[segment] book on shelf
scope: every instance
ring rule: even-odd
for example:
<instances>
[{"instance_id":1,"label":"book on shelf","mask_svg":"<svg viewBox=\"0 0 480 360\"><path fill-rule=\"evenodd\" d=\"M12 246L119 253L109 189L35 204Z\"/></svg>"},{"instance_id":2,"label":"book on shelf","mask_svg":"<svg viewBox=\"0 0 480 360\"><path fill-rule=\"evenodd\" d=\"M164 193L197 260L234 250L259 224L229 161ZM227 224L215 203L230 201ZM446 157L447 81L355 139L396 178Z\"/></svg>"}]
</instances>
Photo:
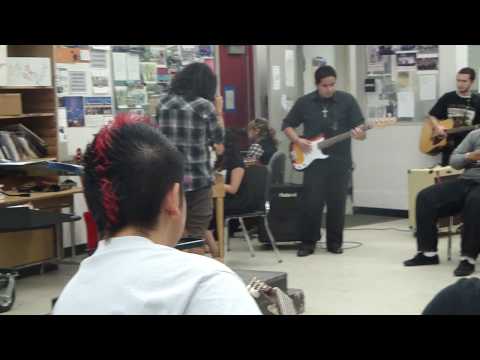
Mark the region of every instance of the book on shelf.
<instances>
[{"instance_id":1,"label":"book on shelf","mask_svg":"<svg viewBox=\"0 0 480 360\"><path fill-rule=\"evenodd\" d=\"M79 176L83 175L84 167L80 165L64 163L46 160L38 159L37 160L23 161L18 161L0 160L0 170L32 170L37 173L41 173L45 175L53 174L58 175L64 175Z\"/></svg>"},{"instance_id":2,"label":"book on shelf","mask_svg":"<svg viewBox=\"0 0 480 360\"><path fill-rule=\"evenodd\" d=\"M6 160L19 161L42 158L47 156L47 145L44 140L39 137L23 125L21 124L16 124L7 126L0 130L0 147L3 151L3 156Z\"/></svg>"}]
</instances>

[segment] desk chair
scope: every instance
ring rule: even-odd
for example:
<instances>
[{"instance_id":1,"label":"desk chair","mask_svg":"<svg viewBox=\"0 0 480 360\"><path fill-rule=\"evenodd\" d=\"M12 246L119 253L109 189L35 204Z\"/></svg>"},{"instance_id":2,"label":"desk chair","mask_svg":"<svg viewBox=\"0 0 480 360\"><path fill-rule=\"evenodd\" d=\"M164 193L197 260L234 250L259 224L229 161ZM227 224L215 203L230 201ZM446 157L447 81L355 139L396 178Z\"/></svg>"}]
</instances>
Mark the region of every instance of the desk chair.
<instances>
[{"instance_id":1,"label":"desk chair","mask_svg":"<svg viewBox=\"0 0 480 360\"><path fill-rule=\"evenodd\" d=\"M268 167L262 166L251 166L246 169L244 181L249 193L252 197L252 199L256 199L256 203L252 205L249 211L236 213L225 213L225 226L224 230L227 247L227 251L230 251L229 223L236 218L240 223L245 240L247 243L251 256L255 258L255 253L252 245L250 236L243 219L252 218L263 218L264 224L268 234L269 239L279 263L282 262L276 242L271 232L268 222L268 215L270 208L270 191L272 178Z\"/></svg>"}]
</instances>

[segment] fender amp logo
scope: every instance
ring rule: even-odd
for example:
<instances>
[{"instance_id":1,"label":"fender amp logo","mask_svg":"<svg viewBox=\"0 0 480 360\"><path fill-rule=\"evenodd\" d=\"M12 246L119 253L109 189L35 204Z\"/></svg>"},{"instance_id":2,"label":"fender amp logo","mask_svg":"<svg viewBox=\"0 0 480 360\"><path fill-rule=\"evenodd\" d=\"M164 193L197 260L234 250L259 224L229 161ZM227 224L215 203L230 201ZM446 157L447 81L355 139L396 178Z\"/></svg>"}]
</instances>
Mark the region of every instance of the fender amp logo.
<instances>
[{"instance_id":1,"label":"fender amp logo","mask_svg":"<svg viewBox=\"0 0 480 360\"><path fill-rule=\"evenodd\" d=\"M279 193L278 197L283 198L295 198L299 195L296 193Z\"/></svg>"}]
</instances>

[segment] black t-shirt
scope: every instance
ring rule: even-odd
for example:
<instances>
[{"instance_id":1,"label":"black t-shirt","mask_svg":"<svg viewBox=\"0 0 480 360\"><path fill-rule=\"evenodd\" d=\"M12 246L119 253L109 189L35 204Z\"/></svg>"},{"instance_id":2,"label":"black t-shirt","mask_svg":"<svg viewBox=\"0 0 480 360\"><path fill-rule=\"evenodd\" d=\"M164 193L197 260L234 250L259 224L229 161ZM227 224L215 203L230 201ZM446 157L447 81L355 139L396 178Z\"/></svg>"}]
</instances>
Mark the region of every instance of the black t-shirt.
<instances>
[{"instance_id":1,"label":"black t-shirt","mask_svg":"<svg viewBox=\"0 0 480 360\"><path fill-rule=\"evenodd\" d=\"M303 124L304 126L304 136L308 138L312 138L322 134L329 138L351 130L365 122L358 103L353 96L345 92L337 91L332 98L322 98L317 91L311 93L299 98L283 122L282 131L289 127L296 128ZM349 139L338 143L331 147L324 150L324 153L330 156L332 160L347 167L351 167L352 162L351 149L351 140Z\"/></svg>"},{"instance_id":2,"label":"black t-shirt","mask_svg":"<svg viewBox=\"0 0 480 360\"><path fill-rule=\"evenodd\" d=\"M273 140L269 137L268 138L262 139L259 143L261 146L264 152L262 156L260 158L260 162L264 165L268 165L271 159L276 152L277 151L277 147Z\"/></svg>"},{"instance_id":3,"label":"black t-shirt","mask_svg":"<svg viewBox=\"0 0 480 360\"><path fill-rule=\"evenodd\" d=\"M480 96L476 94L472 94L471 97L460 97L457 92L453 91L445 94L440 98L432 109L429 114L440 120L451 119L457 121L456 126L467 126L480 124ZM448 147L443 151L442 162L443 165L448 165L450 156L454 149L464 140L468 133L469 132L466 132L448 136Z\"/></svg>"},{"instance_id":4,"label":"black t-shirt","mask_svg":"<svg viewBox=\"0 0 480 360\"><path fill-rule=\"evenodd\" d=\"M480 123L480 99L479 95L473 94L469 97L460 97L455 90L442 96L435 105L430 112L430 114L440 120L460 118L464 118L465 120L463 126L468 126L478 124Z\"/></svg>"}]
</instances>

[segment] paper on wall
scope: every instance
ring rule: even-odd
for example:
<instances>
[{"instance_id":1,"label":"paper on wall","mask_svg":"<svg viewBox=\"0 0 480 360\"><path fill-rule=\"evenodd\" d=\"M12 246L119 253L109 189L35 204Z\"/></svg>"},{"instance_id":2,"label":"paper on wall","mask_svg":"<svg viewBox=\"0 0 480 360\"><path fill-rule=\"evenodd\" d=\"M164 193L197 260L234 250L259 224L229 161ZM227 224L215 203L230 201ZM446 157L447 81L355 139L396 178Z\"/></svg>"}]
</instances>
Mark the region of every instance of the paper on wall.
<instances>
[{"instance_id":1,"label":"paper on wall","mask_svg":"<svg viewBox=\"0 0 480 360\"><path fill-rule=\"evenodd\" d=\"M110 94L110 78L108 72L105 70L93 70L91 71L92 79L92 88L93 94L99 95Z\"/></svg>"},{"instance_id":2,"label":"paper on wall","mask_svg":"<svg viewBox=\"0 0 480 360\"><path fill-rule=\"evenodd\" d=\"M87 95L90 93L89 84L89 64L73 64L68 67L69 69L69 95Z\"/></svg>"},{"instance_id":3,"label":"paper on wall","mask_svg":"<svg viewBox=\"0 0 480 360\"><path fill-rule=\"evenodd\" d=\"M420 96L420 100L424 101L431 100L435 100L436 98L436 90L437 88L436 75L420 75L419 78Z\"/></svg>"},{"instance_id":4,"label":"paper on wall","mask_svg":"<svg viewBox=\"0 0 480 360\"><path fill-rule=\"evenodd\" d=\"M117 81L124 81L128 80L127 65L127 53L122 53L114 52L112 56L113 60L114 80Z\"/></svg>"},{"instance_id":5,"label":"paper on wall","mask_svg":"<svg viewBox=\"0 0 480 360\"><path fill-rule=\"evenodd\" d=\"M80 52L80 60L83 61L90 61L91 59L90 54L90 50L85 49L81 49Z\"/></svg>"},{"instance_id":6,"label":"paper on wall","mask_svg":"<svg viewBox=\"0 0 480 360\"><path fill-rule=\"evenodd\" d=\"M7 45L0 45L0 86L6 86L7 84Z\"/></svg>"},{"instance_id":7,"label":"paper on wall","mask_svg":"<svg viewBox=\"0 0 480 360\"><path fill-rule=\"evenodd\" d=\"M69 69L62 64L57 64L56 69L56 86L57 96L59 97L68 96L69 94Z\"/></svg>"},{"instance_id":8,"label":"paper on wall","mask_svg":"<svg viewBox=\"0 0 480 360\"><path fill-rule=\"evenodd\" d=\"M414 118L415 116L415 112L414 93L410 91L403 91L397 93L398 109L398 117L401 118Z\"/></svg>"},{"instance_id":9,"label":"paper on wall","mask_svg":"<svg viewBox=\"0 0 480 360\"><path fill-rule=\"evenodd\" d=\"M107 52L102 50L97 50L95 49L90 52L91 61L90 63L92 68L97 69L107 69L108 65L107 64Z\"/></svg>"},{"instance_id":10,"label":"paper on wall","mask_svg":"<svg viewBox=\"0 0 480 360\"><path fill-rule=\"evenodd\" d=\"M51 66L51 62L50 58L30 57L7 57L7 86L52 86Z\"/></svg>"},{"instance_id":11,"label":"paper on wall","mask_svg":"<svg viewBox=\"0 0 480 360\"><path fill-rule=\"evenodd\" d=\"M296 74L295 63L295 54L294 50L287 49L286 51L285 49L285 78L286 86L289 87L295 87L295 78Z\"/></svg>"},{"instance_id":12,"label":"paper on wall","mask_svg":"<svg viewBox=\"0 0 480 360\"><path fill-rule=\"evenodd\" d=\"M272 66L272 90L277 91L281 89L281 71L280 66Z\"/></svg>"},{"instance_id":13,"label":"paper on wall","mask_svg":"<svg viewBox=\"0 0 480 360\"><path fill-rule=\"evenodd\" d=\"M132 81L139 81L141 80L140 75L140 58L138 54L127 54L127 69L128 75L127 80Z\"/></svg>"},{"instance_id":14,"label":"paper on wall","mask_svg":"<svg viewBox=\"0 0 480 360\"><path fill-rule=\"evenodd\" d=\"M85 97L85 126L93 128L100 128L106 124L112 117L113 110L112 109L112 101L111 97Z\"/></svg>"},{"instance_id":15,"label":"paper on wall","mask_svg":"<svg viewBox=\"0 0 480 360\"><path fill-rule=\"evenodd\" d=\"M235 109L235 93L234 89L226 89L225 92L225 109L228 111L234 111Z\"/></svg>"},{"instance_id":16,"label":"paper on wall","mask_svg":"<svg viewBox=\"0 0 480 360\"><path fill-rule=\"evenodd\" d=\"M57 111L58 127L60 128L64 128L68 127L67 116L67 112L66 108L62 107L60 107L56 109L58 110Z\"/></svg>"}]
</instances>

